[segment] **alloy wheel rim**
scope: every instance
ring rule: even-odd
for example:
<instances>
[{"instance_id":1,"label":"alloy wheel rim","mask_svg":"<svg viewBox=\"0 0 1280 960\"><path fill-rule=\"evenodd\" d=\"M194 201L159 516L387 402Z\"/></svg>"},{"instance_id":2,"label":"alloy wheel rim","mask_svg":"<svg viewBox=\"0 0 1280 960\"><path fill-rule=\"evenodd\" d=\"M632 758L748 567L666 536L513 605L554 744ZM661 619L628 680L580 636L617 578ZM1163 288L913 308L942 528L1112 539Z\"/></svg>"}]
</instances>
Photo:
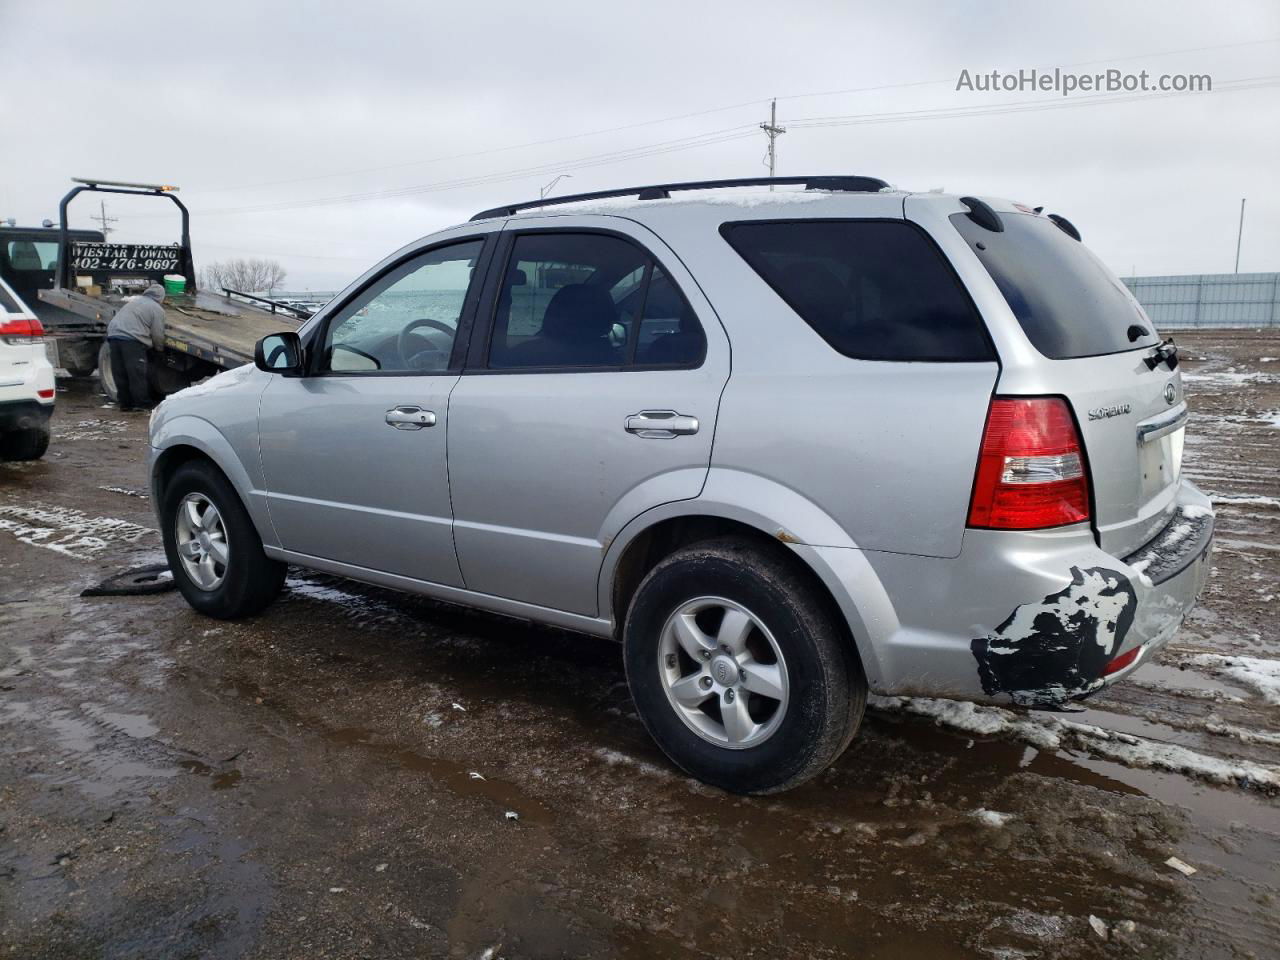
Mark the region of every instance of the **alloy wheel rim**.
<instances>
[{"instance_id":1,"label":"alloy wheel rim","mask_svg":"<svg viewBox=\"0 0 1280 960\"><path fill-rule=\"evenodd\" d=\"M727 749L745 749L759 746L776 733L786 713L789 699L789 681L783 652L762 620L742 605L727 598L708 596L686 601L669 616L660 635L658 666L660 682L677 716L702 739Z\"/></svg>"},{"instance_id":2,"label":"alloy wheel rim","mask_svg":"<svg viewBox=\"0 0 1280 960\"><path fill-rule=\"evenodd\" d=\"M194 492L186 495L178 505L175 521L175 543L180 562L189 580L201 590L212 591L219 587L225 578L229 559L229 547L224 521L216 506L203 494Z\"/></svg>"}]
</instances>

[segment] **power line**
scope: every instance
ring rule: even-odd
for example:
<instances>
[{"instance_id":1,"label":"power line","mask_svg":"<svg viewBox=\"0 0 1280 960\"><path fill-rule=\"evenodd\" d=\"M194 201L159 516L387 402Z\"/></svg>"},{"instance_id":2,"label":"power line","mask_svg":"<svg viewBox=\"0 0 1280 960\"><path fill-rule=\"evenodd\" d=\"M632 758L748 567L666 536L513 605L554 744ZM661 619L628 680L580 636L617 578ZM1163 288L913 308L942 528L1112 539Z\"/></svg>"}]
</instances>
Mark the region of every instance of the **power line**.
<instances>
[{"instance_id":1,"label":"power line","mask_svg":"<svg viewBox=\"0 0 1280 960\"><path fill-rule=\"evenodd\" d=\"M1033 112L1159 99L1255 89L1280 84L1280 76L1263 76L1222 82L1210 91L1173 91L1127 94L1100 94L1069 99L1060 97L963 107L930 108L910 111L800 118L791 122L792 128L811 128L856 125L868 123L890 123Z\"/></svg>"},{"instance_id":2,"label":"power line","mask_svg":"<svg viewBox=\"0 0 1280 960\"><path fill-rule=\"evenodd\" d=\"M568 161L555 161L535 166L384 190L327 197L282 201L202 211L201 216L228 215L281 211L369 201L404 198L421 194L479 186L572 170L578 170L738 140L754 136L752 123ZM802 118L791 122L790 129L846 126L870 123L891 123L984 116L1106 105L1134 101L1186 96L1191 92L1171 92L1113 95L1105 94L1066 99L1060 97L967 107L932 108L919 110ZM1280 77L1257 77L1222 82L1213 90L1202 93L1229 92L1279 84Z\"/></svg>"},{"instance_id":3,"label":"power line","mask_svg":"<svg viewBox=\"0 0 1280 960\"><path fill-rule=\"evenodd\" d=\"M206 193L249 190L380 172L461 159L467 159L565 142L705 116L761 104L765 97L725 105L605 128L480 150L322 174L246 184L198 188L194 193ZM1062 68L1084 66L1097 63L1114 63L1181 54L1235 48L1280 42L1280 36L1262 39L1073 62L1057 65ZM910 88L954 82L954 77L870 85L823 91L792 94L774 98L774 102Z\"/></svg>"},{"instance_id":4,"label":"power line","mask_svg":"<svg viewBox=\"0 0 1280 960\"><path fill-rule=\"evenodd\" d=\"M385 199L396 199L425 193L476 186L563 171L567 169L582 169L731 141L755 136L755 124L745 124L716 131L566 161L555 161L523 168L385 190L318 198L311 198L201 211L201 216L267 212Z\"/></svg>"},{"instance_id":5,"label":"power line","mask_svg":"<svg viewBox=\"0 0 1280 960\"><path fill-rule=\"evenodd\" d=\"M1262 39L1130 55L1121 57L1110 57L1056 64L1061 69L1085 66L1102 63L1118 63L1174 55L1258 45L1280 42L1280 36ZM865 92L872 92L887 89L934 85L942 83L954 83L956 78L952 77L886 85L866 86L800 94L794 94L776 98L782 100L805 99Z\"/></svg>"}]
</instances>

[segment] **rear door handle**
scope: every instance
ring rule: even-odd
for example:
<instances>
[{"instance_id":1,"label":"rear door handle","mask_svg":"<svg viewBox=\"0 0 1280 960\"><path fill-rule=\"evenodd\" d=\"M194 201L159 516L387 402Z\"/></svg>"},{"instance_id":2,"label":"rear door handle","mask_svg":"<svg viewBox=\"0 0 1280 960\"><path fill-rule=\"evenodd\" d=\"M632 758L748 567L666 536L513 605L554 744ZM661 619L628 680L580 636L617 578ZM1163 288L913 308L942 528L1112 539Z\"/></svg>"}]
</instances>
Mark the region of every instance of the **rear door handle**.
<instances>
[{"instance_id":1,"label":"rear door handle","mask_svg":"<svg viewBox=\"0 0 1280 960\"><path fill-rule=\"evenodd\" d=\"M626 418L625 427L626 431L642 438L655 439L665 439L683 435L692 435L698 432L700 424L696 417L685 415L669 410L645 410Z\"/></svg>"},{"instance_id":2,"label":"rear door handle","mask_svg":"<svg viewBox=\"0 0 1280 960\"><path fill-rule=\"evenodd\" d=\"M400 430L418 430L436 425L436 417L435 413L415 405L400 405L386 412L385 422Z\"/></svg>"}]
</instances>

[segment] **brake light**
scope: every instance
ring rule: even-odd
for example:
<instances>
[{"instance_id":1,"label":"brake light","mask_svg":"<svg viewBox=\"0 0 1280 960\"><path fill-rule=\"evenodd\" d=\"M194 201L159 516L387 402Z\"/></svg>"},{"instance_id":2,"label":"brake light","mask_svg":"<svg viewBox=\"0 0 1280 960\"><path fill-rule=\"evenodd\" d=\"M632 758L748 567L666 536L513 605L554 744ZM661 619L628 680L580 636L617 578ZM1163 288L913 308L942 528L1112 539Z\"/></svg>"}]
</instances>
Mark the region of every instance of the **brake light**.
<instances>
[{"instance_id":1,"label":"brake light","mask_svg":"<svg viewBox=\"0 0 1280 960\"><path fill-rule=\"evenodd\" d=\"M1142 646L1138 646L1123 654L1109 661L1103 671L1103 676L1108 676L1118 672L1130 666L1137 658L1142 650Z\"/></svg>"},{"instance_id":2,"label":"brake light","mask_svg":"<svg viewBox=\"0 0 1280 960\"><path fill-rule=\"evenodd\" d=\"M968 521L970 527L1005 529L1040 529L1085 521L1090 518L1088 480L1085 474L1083 450L1075 423L1064 399L1056 397L994 397L989 410L976 473Z\"/></svg>"},{"instance_id":3,"label":"brake light","mask_svg":"<svg viewBox=\"0 0 1280 960\"><path fill-rule=\"evenodd\" d=\"M0 338L23 343L29 343L44 337L44 330L39 320L33 317L19 317L0 321Z\"/></svg>"}]
</instances>

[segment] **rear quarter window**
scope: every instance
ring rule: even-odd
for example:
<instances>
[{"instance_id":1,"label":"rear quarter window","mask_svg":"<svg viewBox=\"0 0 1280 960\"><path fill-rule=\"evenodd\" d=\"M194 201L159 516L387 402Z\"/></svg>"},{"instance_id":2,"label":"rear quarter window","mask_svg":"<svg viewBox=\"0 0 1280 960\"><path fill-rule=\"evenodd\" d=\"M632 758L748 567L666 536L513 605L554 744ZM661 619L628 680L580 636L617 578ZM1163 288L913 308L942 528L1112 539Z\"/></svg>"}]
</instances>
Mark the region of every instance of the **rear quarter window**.
<instances>
[{"instance_id":1,"label":"rear quarter window","mask_svg":"<svg viewBox=\"0 0 1280 960\"><path fill-rule=\"evenodd\" d=\"M974 223L966 214L956 213L949 218L992 277L1034 348L1051 359L1067 359L1110 354L1149 347L1159 342L1155 329L1121 282L1081 242L1074 240L1047 218L1038 215L1001 213L1004 230L996 233Z\"/></svg>"},{"instance_id":2,"label":"rear quarter window","mask_svg":"<svg viewBox=\"0 0 1280 960\"><path fill-rule=\"evenodd\" d=\"M728 242L777 294L831 347L850 358L891 361L990 361L996 358L981 318L959 279L931 239L915 225L896 220L804 220L724 223L720 231Z\"/></svg>"}]
</instances>

